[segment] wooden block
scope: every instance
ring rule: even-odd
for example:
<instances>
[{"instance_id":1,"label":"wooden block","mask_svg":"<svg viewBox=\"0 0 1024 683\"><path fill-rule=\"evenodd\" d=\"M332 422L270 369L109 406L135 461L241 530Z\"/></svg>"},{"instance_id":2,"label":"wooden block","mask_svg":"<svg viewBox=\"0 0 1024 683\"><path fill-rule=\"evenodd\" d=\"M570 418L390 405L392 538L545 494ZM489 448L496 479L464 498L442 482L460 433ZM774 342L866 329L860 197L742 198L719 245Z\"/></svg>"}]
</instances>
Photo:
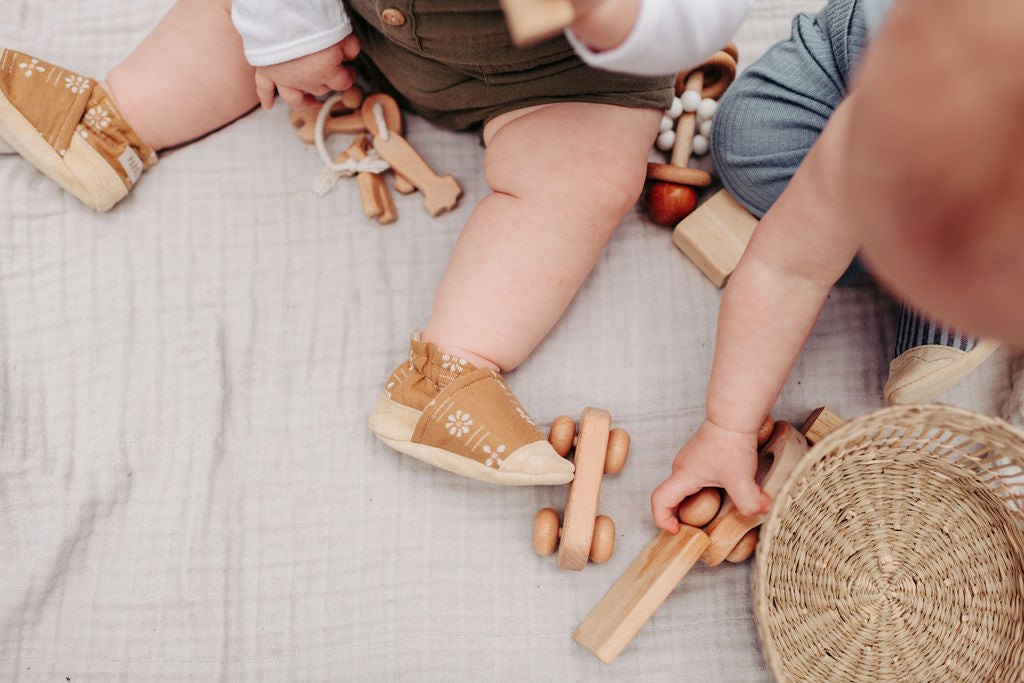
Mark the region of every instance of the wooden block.
<instances>
[{"instance_id":1,"label":"wooden block","mask_svg":"<svg viewBox=\"0 0 1024 683\"><path fill-rule=\"evenodd\" d=\"M717 287L722 287L738 263L758 221L725 190L721 190L681 221L673 231L672 240Z\"/></svg>"},{"instance_id":2,"label":"wooden block","mask_svg":"<svg viewBox=\"0 0 1024 683\"><path fill-rule=\"evenodd\" d=\"M578 627L573 635L574 639L604 662L609 665L621 652L702 555L710 542L708 536L701 530L683 525L678 533L659 532Z\"/></svg>"},{"instance_id":3,"label":"wooden block","mask_svg":"<svg viewBox=\"0 0 1024 683\"><path fill-rule=\"evenodd\" d=\"M500 0L513 42L520 46L526 45L560 33L571 24L575 16L575 10L570 0Z\"/></svg>"},{"instance_id":4,"label":"wooden block","mask_svg":"<svg viewBox=\"0 0 1024 683\"><path fill-rule=\"evenodd\" d=\"M574 462L575 473L569 489L557 558L558 567L580 571L586 566L590 553L610 431L611 414L604 410L588 407L583 412L580 421Z\"/></svg>"},{"instance_id":5,"label":"wooden block","mask_svg":"<svg viewBox=\"0 0 1024 683\"><path fill-rule=\"evenodd\" d=\"M820 407L811 413L801 428L809 443L813 446L825 436L846 423L843 419L826 407Z\"/></svg>"}]
</instances>

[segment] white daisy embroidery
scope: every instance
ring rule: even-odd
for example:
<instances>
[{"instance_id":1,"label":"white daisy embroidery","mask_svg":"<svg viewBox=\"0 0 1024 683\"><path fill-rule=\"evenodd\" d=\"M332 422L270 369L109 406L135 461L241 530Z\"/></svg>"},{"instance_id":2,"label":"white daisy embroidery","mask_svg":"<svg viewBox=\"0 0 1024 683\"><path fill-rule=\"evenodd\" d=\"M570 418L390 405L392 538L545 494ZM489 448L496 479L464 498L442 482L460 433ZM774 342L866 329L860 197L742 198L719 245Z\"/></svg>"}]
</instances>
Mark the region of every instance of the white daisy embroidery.
<instances>
[{"instance_id":1,"label":"white daisy embroidery","mask_svg":"<svg viewBox=\"0 0 1024 683\"><path fill-rule=\"evenodd\" d=\"M87 111L83 119L85 124L97 131L110 125L112 121L110 114L103 108L99 106L94 106Z\"/></svg>"},{"instance_id":2,"label":"white daisy embroidery","mask_svg":"<svg viewBox=\"0 0 1024 683\"><path fill-rule=\"evenodd\" d=\"M506 448L504 444L498 446L496 450L492 451L490 447L486 445L483 448L484 453L489 456L485 464L489 467L499 468L503 463L503 458L499 456L504 455Z\"/></svg>"},{"instance_id":3,"label":"white daisy embroidery","mask_svg":"<svg viewBox=\"0 0 1024 683\"><path fill-rule=\"evenodd\" d=\"M457 374L461 373L465 367L467 362L466 360L454 357L447 354L442 354L442 369Z\"/></svg>"},{"instance_id":4,"label":"white daisy embroidery","mask_svg":"<svg viewBox=\"0 0 1024 683\"><path fill-rule=\"evenodd\" d=\"M69 75L65 77L65 87L69 89L74 93L85 92L87 88L91 85L89 79L75 75Z\"/></svg>"},{"instance_id":5,"label":"white daisy embroidery","mask_svg":"<svg viewBox=\"0 0 1024 683\"><path fill-rule=\"evenodd\" d=\"M450 414L447 419L446 427L449 433L454 436L461 436L467 434L472 423L472 419L470 413L457 410L454 414Z\"/></svg>"},{"instance_id":6,"label":"white daisy embroidery","mask_svg":"<svg viewBox=\"0 0 1024 683\"><path fill-rule=\"evenodd\" d=\"M395 384L395 382L388 382L384 389L383 393L386 398L391 399L391 391Z\"/></svg>"},{"instance_id":7,"label":"white daisy embroidery","mask_svg":"<svg viewBox=\"0 0 1024 683\"><path fill-rule=\"evenodd\" d=\"M40 66L37 59L31 58L29 62L18 63L18 69L25 69L25 76L30 77L37 72L41 72L45 71L44 67Z\"/></svg>"}]
</instances>

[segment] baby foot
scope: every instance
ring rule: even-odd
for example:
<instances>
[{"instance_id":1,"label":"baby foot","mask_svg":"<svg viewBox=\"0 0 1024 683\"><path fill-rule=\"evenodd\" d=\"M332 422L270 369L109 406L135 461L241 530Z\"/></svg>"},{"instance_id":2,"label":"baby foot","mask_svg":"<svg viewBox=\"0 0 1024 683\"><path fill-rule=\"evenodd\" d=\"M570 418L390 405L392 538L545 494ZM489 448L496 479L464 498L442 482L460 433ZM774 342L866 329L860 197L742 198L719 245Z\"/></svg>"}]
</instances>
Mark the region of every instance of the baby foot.
<instances>
[{"instance_id":1,"label":"baby foot","mask_svg":"<svg viewBox=\"0 0 1024 683\"><path fill-rule=\"evenodd\" d=\"M128 193L144 170L156 162L156 153L144 144L127 122L108 93L93 80L16 51L0 48L0 137L24 158L88 206L99 211L107 211Z\"/></svg>"},{"instance_id":2,"label":"baby foot","mask_svg":"<svg viewBox=\"0 0 1024 683\"><path fill-rule=\"evenodd\" d=\"M908 308L901 306L894 350L894 359L890 365L889 377L883 389L886 399L895 404L909 404L926 402L953 387L969 374L997 349L1000 344L991 340L978 340L924 319Z\"/></svg>"},{"instance_id":3,"label":"baby foot","mask_svg":"<svg viewBox=\"0 0 1024 683\"><path fill-rule=\"evenodd\" d=\"M411 341L410 357L392 373L385 385L370 419L370 428L383 441L396 450L444 469L475 479L504 485L554 485L567 483L573 479L573 464L559 456L508 388L500 374L492 370L476 367L465 360L441 353L434 344L420 341L415 334Z\"/></svg>"}]
</instances>

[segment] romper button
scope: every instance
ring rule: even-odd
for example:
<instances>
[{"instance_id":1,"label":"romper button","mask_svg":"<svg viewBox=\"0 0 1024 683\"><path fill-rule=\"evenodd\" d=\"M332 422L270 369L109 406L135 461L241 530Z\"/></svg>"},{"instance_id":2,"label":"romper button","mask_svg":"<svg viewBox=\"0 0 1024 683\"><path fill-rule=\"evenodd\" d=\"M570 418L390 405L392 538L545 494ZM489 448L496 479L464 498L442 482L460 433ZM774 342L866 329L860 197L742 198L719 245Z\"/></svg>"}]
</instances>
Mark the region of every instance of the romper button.
<instances>
[{"instance_id":1,"label":"romper button","mask_svg":"<svg viewBox=\"0 0 1024 683\"><path fill-rule=\"evenodd\" d=\"M404 14L400 10L393 8L387 8L382 11L381 16L382 20L387 24L396 27L404 25L406 18Z\"/></svg>"}]
</instances>

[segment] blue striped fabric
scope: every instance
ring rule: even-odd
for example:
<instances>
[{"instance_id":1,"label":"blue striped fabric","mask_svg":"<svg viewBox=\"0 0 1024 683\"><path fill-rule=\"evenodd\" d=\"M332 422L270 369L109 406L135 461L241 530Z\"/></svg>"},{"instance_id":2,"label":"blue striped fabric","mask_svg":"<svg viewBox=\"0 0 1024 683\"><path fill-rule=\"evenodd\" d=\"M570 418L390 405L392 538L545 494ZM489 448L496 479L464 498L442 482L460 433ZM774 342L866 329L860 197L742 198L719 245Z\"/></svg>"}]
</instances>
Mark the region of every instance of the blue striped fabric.
<instances>
[{"instance_id":1,"label":"blue striped fabric","mask_svg":"<svg viewBox=\"0 0 1024 683\"><path fill-rule=\"evenodd\" d=\"M978 344L978 339L969 336L960 331L945 327L935 322L922 317L904 305L900 305L893 352L894 359L906 351L917 346L932 345L948 346L966 352L971 350Z\"/></svg>"}]
</instances>

